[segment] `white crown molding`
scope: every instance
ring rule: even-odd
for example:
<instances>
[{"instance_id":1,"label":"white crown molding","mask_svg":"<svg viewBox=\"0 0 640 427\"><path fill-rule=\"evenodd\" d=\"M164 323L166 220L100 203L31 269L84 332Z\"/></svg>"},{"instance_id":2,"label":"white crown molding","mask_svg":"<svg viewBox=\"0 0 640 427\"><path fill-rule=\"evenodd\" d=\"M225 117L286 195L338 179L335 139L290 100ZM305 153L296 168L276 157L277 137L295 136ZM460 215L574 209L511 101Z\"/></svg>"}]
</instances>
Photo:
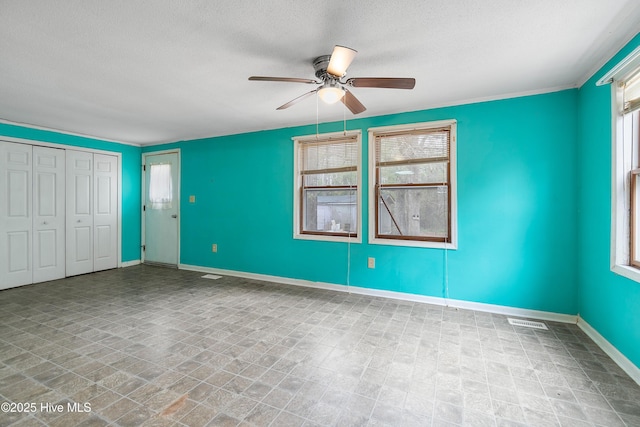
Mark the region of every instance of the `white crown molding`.
<instances>
[{"instance_id":1,"label":"white crown molding","mask_svg":"<svg viewBox=\"0 0 640 427\"><path fill-rule=\"evenodd\" d=\"M90 139L102 142L106 142L132 146L141 147L142 145L134 143L121 141L111 140L98 137L86 134L79 133L41 126L25 123L16 122L0 118L0 123L31 129L52 132L60 134Z\"/></svg>"},{"instance_id":2,"label":"white crown molding","mask_svg":"<svg viewBox=\"0 0 640 427\"><path fill-rule=\"evenodd\" d=\"M419 110L405 111L398 113L391 113L387 115L393 115L407 113L414 113L418 111L433 110L443 108L467 105L488 102L513 99L524 97L548 94L578 88L578 84L572 84L527 91L515 92L507 93L499 95L483 97L471 98L459 100L448 103L428 104ZM383 117L386 115L379 115L381 116L370 117L370 118Z\"/></svg>"},{"instance_id":3,"label":"white crown molding","mask_svg":"<svg viewBox=\"0 0 640 427\"><path fill-rule=\"evenodd\" d=\"M577 81L577 87L581 87L588 81L597 73L610 61L639 33L636 31L632 31L632 33L625 37L619 47L604 57L593 66L590 71Z\"/></svg>"}]
</instances>

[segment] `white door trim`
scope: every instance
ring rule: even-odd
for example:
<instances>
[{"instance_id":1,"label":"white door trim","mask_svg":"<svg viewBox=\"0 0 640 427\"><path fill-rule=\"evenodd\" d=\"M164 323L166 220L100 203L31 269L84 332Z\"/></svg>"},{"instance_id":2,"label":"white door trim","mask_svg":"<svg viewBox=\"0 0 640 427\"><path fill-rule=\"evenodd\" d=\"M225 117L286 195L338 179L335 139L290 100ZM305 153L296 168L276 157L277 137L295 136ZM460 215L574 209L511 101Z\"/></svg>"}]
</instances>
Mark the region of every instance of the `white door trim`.
<instances>
[{"instance_id":1,"label":"white door trim","mask_svg":"<svg viewBox=\"0 0 640 427\"><path fill-rule=\"evenodd\" d=\"M148 156L176 153L177 155L178 168L177 181L177 213L178 217L177 232L177 262L176 266L180 265L180 237L181 211L180 207L181 199L181 153L179 148L173 149L142 153L141 166L140 165L141 181L141 207L145 206L146 186L146 180L144 166L146 162L147 155ZM141 233L140 262L144 264L145 258L145 252L143 249L146 243L145 235L146 231L145 212L142 208L140 211L141 217Z\"/></svg>"},{"instance_id":2,"label":"white door trim","mask_svg":"<svg viewBox=\"0 0 640 427\"><path fill-rule=\"evenodd\" d=\"M104 154L115 156L118 158L118 168L117 173L118 177L117 190L118 203L117 218L118 223L117 248L117 254L118 268L122 267L122 195L123 197L122 188L123 175L122 170L122 153L113 151L94 149L69 145L19 138L4 136L0 136L0 140L10 142L14 142L34 146L39 146L64 149L69 150L84 151L93 153Z\"/></svg>"}]
</instances>

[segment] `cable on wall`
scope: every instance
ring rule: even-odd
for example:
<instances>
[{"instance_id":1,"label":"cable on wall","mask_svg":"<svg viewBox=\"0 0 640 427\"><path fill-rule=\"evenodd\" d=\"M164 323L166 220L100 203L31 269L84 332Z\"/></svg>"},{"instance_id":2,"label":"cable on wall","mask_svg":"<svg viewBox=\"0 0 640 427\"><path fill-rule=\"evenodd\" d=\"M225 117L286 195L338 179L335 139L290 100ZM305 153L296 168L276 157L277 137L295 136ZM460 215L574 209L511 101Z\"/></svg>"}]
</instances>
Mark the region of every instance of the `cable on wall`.
<instances>
[{"instance_id":1,"label":"cable on wall","mask_svg":"<svg viewBox=\"0 0 640 427\"><path fill-rule=\"evenodd\" d=\"M316 101L316 140L320 139L319 138L319 98L317 90L316 93L316 97L315 95Z\"/></svg>"},{"instance_id":2,"label":"cable on wall","mask_svg":"<svg viewBox=\"0 0 640 427\"><path fill-rule=\"evenodd\" d=\"M347 244L347 273L346 284L348 293L350 294L350 275L351 269L350 271L351 259L351 228L352 230L351 223L347 232L348 237ZM345 137L347 133L346 128L346 106L343 102L343 134ZM354 190L350 182L349 189L349 195ZM359 170L358 173L362 173ZM356 207L357 205L357 199L356 201Z\"/></svg>"}]
</instances>

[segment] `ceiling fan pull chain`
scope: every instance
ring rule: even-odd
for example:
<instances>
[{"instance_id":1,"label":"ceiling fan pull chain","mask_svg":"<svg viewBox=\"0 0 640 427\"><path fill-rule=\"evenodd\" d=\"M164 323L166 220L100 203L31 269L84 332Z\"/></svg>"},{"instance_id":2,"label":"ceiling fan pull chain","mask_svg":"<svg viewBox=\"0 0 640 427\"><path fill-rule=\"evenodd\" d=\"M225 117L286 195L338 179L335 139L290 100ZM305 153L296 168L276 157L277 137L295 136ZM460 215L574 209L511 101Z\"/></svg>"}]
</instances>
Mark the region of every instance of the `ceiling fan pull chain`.
<instances>
[{"instance_id":1,"label":"ceiling fan pull chain","mask_svg":"<svg viewBox=\"0 0 640 427\"><path fill-rule=\"evenodd\" d=\"M346 128L346 106L343 102L343 134L345 137L347 133ZM346 92L345 93L346 95Z\"/></svg>"}]
</instances>

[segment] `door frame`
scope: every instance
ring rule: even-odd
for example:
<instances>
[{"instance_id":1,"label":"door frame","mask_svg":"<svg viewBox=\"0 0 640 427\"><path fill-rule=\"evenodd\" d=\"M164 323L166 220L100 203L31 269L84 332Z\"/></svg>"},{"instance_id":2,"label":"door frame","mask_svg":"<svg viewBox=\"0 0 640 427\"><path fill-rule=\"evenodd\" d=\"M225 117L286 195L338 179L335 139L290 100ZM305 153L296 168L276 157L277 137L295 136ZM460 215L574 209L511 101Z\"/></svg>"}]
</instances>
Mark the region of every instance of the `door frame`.
<instances>
[{"instance_id":1,"label":"door frame","mask_svg":"<svg viewBox=\"0 0 640 427\"><path fill-rule=\"evenodd\" d=\"M122 187L123 175L122 152L96 149L59 143L52 143L43 141L5 136L0 136L0 140L34 146L38 146L63 149L66 150L72 150L116 156L118 160L117 175L118 180L117 187L117 199L118 203L117 212L117 223L118 227L117 240L117 268L123 267L122 258L122 210L123 194ZM125 145L132 145L130 144L118 143ZM129 261L126 265L130 265ZM67 277L65 270L65 277Z\"/></svg>"},{"instance_id":2,"label":"door frame","mask_svg":"<svg viewBox=\"0 0 640 427\"><path fill-rule=\"evenodd\" d=\"M158 151L146 152L142 153L142 163L140 168L141 176L141 207L144 208L140 210L141 214L141 236L140 257L141 263L145 263L145 253L144 248L146 244L146 223L144 206L146 201L146 192L147 188L145 172L146 158L150 156L168 154L177 154L177 164L178 168L177 175L177 213L178 217L177 230L177 257L176 268L178 268L180 264L180 241L181 207L180 203L181 199L181 153L179 148L171 149Z\"/></svg>"}]
</instances>

